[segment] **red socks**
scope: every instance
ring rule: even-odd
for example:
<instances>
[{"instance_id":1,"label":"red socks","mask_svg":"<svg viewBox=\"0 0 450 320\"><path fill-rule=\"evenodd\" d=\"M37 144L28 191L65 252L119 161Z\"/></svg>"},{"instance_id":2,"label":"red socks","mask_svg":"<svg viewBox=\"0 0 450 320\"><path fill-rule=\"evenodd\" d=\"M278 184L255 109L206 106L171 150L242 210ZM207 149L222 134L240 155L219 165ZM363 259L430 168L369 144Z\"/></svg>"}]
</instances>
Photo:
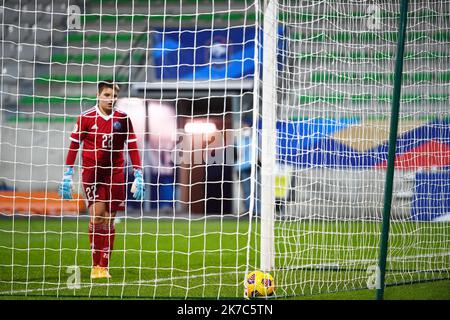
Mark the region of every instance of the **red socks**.
<instances>
[{"instance_id":1,"label":"red socks","mask_svg":"<svg viewBox=\"0 0 450 320\"><path fill-rule=\"evenodd\" d=\"M102 252L100 262L100 266L103 267L108 268L109 266L109 259L110 259L113 248L114 241L115 237L115 230L114 223L110 223L112 224L104 224L103 227L103 235Z\"/></svg>"},{"instance_id":2,"label":"red socks","mask_svg":"<svg viewBox=\"0 0 450 320\"><path fill-rule=\"evenodd\" d=\"M92 255L92 266L96 266L100 264L101 253L102 247L102 240L103 240L100 234L100 230L102 226L101 224L95 224L91 221L89 224L89 239Z\"/></svg>"},{"instance_id":3,"label":"red socks","mask_svg":"<svg viewBox=\"0 0 450 320\"><path fill-rule=\"evenodd\" d=\"M115 230L114 223L108 224L95 224L91 222L89 224L89 239L92 252L92 266L97 266L98 265L102 267L108 268L115 237Z\"/></svg>"}]
</instances>

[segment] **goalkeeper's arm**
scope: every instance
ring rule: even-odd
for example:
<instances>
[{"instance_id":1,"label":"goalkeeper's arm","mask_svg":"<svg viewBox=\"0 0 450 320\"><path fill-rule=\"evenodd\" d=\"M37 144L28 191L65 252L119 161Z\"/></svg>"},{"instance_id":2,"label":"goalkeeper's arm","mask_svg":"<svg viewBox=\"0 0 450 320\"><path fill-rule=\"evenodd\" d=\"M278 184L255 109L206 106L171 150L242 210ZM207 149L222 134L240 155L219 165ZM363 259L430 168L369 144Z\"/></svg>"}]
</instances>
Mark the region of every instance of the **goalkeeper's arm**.
<instances>
[{"instance_id":1,"label":"goalkeeper's arm","mask_svg":"<svg viewBox=\"0 0 450 320\"><path fill-rule=\"evenodd\" d=\"M133 198L137 200L142 200L144 196L145 188L141 163L141 162L136 140L132 140L128 142L128 150L130 157L134 170L134 180L131 189L132 194L133 192Z\"/></svg>"},{"instance_id":2,"label":"goalkeeper's arm","mask_svg":"<svg viewBox=\"0 0 450 320\"><path fill-rule=\"evenodd\" d=\"M66 162L66 167L64 172L62 181L59 186L58 192L61 198L66 199L72 199L72 193L73 181L72 177L74 172L73 168L79 147L80 146L79 142L72 141L67 155Z\"/></svg>"}]
</instances>

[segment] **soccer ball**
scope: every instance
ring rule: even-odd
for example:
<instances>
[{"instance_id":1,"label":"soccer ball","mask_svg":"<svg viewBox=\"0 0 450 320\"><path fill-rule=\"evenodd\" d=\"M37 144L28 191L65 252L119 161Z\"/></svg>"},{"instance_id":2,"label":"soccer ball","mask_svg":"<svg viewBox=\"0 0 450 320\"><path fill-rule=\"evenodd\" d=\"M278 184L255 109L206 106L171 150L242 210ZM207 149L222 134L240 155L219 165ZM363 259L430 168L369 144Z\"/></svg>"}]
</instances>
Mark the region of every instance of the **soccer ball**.
<instances>
[{"instance_id":1,"label":"soccer ball","mask_svg":"<svg viewBox=\"0 0 450 320\"><path fill-rule=\"evenodd\" d=\"M273 295L275 287L274 279L269 273L265 273L260 271L253 271L248 274L245 280L244 289L244 293L247 298L254 297L264 297L268 296Z\"/></svg>"}]
</instances>

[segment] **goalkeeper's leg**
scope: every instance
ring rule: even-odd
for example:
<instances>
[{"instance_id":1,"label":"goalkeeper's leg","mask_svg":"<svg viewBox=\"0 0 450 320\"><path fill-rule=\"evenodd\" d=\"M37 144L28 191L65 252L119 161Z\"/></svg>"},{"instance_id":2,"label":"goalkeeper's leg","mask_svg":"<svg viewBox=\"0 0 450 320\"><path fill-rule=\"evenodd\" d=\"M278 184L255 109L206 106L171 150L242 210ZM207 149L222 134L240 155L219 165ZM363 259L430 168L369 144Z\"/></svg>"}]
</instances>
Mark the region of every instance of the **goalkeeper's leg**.
<instances>
[{"instance_id":1,"label":"goalkeeper's leg","mask_svg":"<svg viewBox=\"0 0 450 320\"><path fill-rule=\"evenodd\" d=\"M100 257L99 266L108 271L111 256L114 245L115 235L115 226L114 222L117 210L124 210L125 206L125 179L123 170L119 169L120 170L114 170L111 177L110 188L105 188L105 197L109 200L106 204L105 211L103 215L103 228L102 232L103 237L101 259Z\"/></svg>"},{"instance_id":2,"label":"goalkeeper's leg","mask_svg":"<svg viewBox=\"0 0 450 320\"><path fill-rule=\"evenodd\" d=\"M105 218L107 218L107 206L108 200L106 197L104 178L102 175L98 174L97 168L85 168L82 172L82 177L84 189L88 203L90 217L89 230L89 239L92 256L92 267L91 278L100 278L99 272L103 248L104 248L105 236L109 230L109 225L105 225ZM106 220L109 224L109 219Z\"/></svg>"},{"instance_id":3,"label":"goalkeeper's leg","mask_svg":"<svg viewBox=\"0 0 450 320\"><path fill-rule=\"evenodd\" d=\"M114 221L116 212L110 212L112 213L107 212L104 220L103 229L103 238L101 255L99 265L102 268L109 269L109 264L112 252L114 246L115 234L115 228Z\"/></svg>"},{"instance_id":4,"label":"goalkeeper's leg","mask_svg":"<svg viewBox=\"0 0 450 320\"><path fill-rule=\"evenodd\" d=\"M106 209L106 202L94 202L89 208L91 218L89 226L89 239L92 252L92 267L91 278L99 278L110 277L107 271L108 263L104 267L105 262L103 259L105 249L106 247L109 255L109 245L112 241L110 240L111 236L110 220L108 216L109 215Z\"/></svg>"}]
</instances>

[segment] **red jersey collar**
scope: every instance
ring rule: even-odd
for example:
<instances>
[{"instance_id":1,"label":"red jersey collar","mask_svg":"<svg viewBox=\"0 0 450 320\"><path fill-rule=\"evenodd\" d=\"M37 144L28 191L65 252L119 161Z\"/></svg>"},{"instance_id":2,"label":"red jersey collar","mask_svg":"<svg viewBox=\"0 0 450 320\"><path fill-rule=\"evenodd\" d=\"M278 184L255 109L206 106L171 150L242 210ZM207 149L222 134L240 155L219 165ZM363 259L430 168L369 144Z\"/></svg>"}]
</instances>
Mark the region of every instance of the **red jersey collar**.
<instances>
[{"instance_id":1,"label":"red jersey collar","mask_svg":"<svg viewBox=\"0 0 450 320\"><path fill-rule=\"evenodd\" d=\"M115 113L114 106L110 115L105 115L99 108L97 103L94 107L96 111L99 115L100 116L105 120L107 121L111 119L113 117L114 111Z\"/></svg>"}]
</instances>

